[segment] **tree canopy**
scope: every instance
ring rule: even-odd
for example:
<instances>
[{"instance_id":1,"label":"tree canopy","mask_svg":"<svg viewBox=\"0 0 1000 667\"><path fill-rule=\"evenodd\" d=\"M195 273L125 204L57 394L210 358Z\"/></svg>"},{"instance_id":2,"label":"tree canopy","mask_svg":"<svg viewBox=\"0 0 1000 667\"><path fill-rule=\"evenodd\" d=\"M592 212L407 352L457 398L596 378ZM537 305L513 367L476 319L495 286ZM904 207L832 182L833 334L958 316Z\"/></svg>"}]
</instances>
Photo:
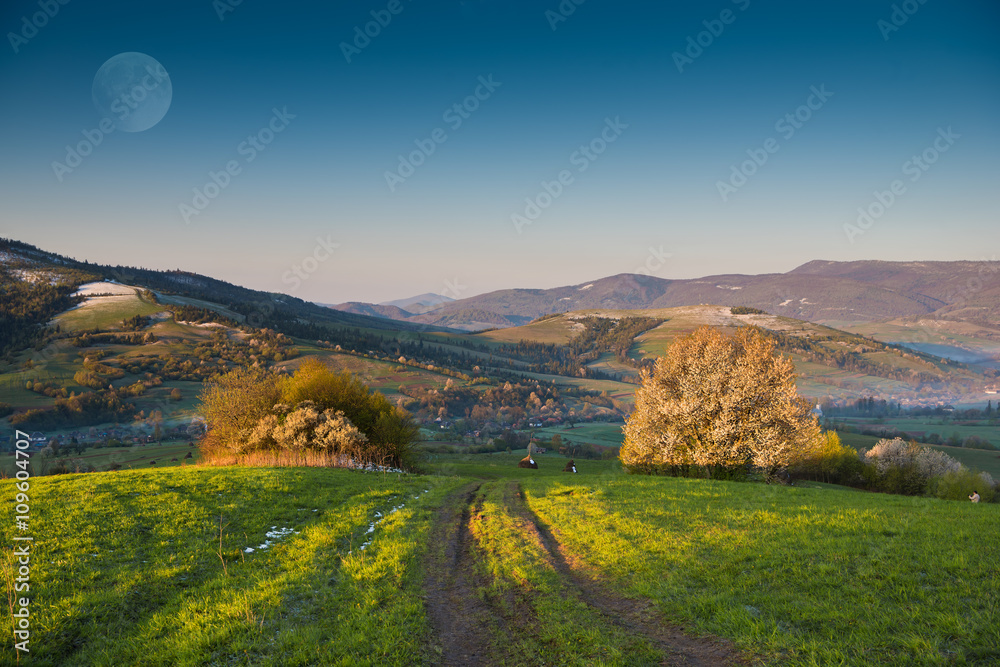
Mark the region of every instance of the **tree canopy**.
<instances>
[{"instance_id":1,"label":"tree canopy","mask_svg":"<svg viewBox=\"0 0 1000 667\"><path fill-rule=\"evenodd\" d=\"M652 370L643 369L641 386L636 393L634 410L624 425L625 439L620 455L624 466L632 472L664 472L672 474L720 476L757 469L770 476L785 468L800 453L815 445L821 433L816 419L811 413L809 404L797 394L792 363L788 358L776 355L774 343L757 327L742 327L732 337L707 326L675 341L661 358L657 359Z\"/></svg>"}]
</instances>

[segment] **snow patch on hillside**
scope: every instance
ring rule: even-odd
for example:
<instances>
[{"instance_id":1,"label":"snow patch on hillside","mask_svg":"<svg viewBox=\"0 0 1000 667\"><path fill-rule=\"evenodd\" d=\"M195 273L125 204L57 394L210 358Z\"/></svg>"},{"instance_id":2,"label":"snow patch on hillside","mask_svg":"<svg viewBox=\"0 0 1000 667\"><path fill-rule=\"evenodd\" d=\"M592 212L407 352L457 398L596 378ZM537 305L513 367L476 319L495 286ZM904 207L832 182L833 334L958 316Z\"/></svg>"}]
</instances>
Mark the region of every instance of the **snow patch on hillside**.
<instances>
[{"instance_id":1,"label":"snow patch on hillside","mask_svg":"<svg viewBox=\"0 0 1000 667\"><path fill-rule=\"evenodd\" d=\"M94 282L81 285L72 296L82 296L86 297L99 296L135 296L135 288L113 282L106 282Z\"/></svg>"},{"instance_id":2,"label":"snow patch on hillside","mask_svg":"<svg viewBox=\"0 0 1000 667\"><path fill-rule=\"evenodd\" d=\"M23 281L32 283L47 282L51 285L55 285L59 283L58 276L54 276L47 271L39 270L14 269L9 272Z\"/></svg>"},{"instance_id":3,"label":"snow patch on hillside","mask_svg":"<svg viewBox=\"0 0 1000 667\"><path fill-rule=\"evenodd\" d=\"M137 288L112 282L94 282L81 285L72 296L78 296L87 297L81 302L68 310L74 310L99 304L106 304L115 300L135 298L137 294Z\"/></svg>"}]
</instances>

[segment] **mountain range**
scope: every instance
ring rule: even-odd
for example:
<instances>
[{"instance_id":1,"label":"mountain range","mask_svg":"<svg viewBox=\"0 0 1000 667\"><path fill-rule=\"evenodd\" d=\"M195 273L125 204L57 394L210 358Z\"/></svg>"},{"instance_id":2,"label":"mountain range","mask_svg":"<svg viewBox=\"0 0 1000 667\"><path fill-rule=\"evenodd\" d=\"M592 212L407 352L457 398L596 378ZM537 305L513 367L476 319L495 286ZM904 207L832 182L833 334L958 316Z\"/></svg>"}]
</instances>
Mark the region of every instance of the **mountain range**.
<instances>
[{"instance_id":1,"label":"mountain range","mask_svg":"<svg viewBox=\"0 0 1000 667\"><path fill-rule=\"evenodd\" d=\"M506 289L426 307L426 294L414 299L422 303L419 312L406 307L407 300L382 304L347 302L332 307L343 312L468 331L519 326L544 315L586 309L650 309L702 304L754 307L773 314L821 323L847 325L901 318L938 318L990 325L1000 320L1000 261L894 262L871 260L844 262L814 260L785 273L755 275L729 274L692 279L674 280L635 274L621 274L575 285L546 289Z\"/></svg>"}]
</instances>

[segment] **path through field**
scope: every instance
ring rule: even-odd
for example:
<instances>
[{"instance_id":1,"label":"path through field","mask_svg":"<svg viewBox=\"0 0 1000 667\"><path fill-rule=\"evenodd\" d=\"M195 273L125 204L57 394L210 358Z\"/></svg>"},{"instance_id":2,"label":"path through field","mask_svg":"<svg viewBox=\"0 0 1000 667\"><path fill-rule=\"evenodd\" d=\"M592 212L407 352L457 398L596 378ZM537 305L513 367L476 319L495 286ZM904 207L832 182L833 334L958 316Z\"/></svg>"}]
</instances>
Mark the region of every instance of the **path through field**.
<instances>
[{"instance_id":1,"label":"path through field","mask_svg":"<svg viewBox=\"0 0 1000 667\"><path fill-rule=\"evenodd\" d=\"M626 664L657 664L673 666L712 666L745 664L736 650L722 639L694 637L666 621L650 603L622 597L601 580L598 574L560 544L557 531L546 525L531 511L517 481L504 480L472 483L455 493L445 502L433 532L425 583L427 612L437 638L433 650L442 665L486 665L527 664L533 653L525 647L546 645L536 630L543 621L535 613L547 603L536 598L543 594L529 585L509 587L495 585L497 564L489 562L491 520L500 515L507 517L526 542L537 546L544 566L552 570L559 595L576 601L599 621L602 635L615 632L648 649L641 658L625 660ZM547 664L539 650L537 664ZM656 661L647 660L646 655L658 654ZM494 489L487 500L487 488ZM484 499L490 507L484 511Z\"/></svg>"}]
</instances>

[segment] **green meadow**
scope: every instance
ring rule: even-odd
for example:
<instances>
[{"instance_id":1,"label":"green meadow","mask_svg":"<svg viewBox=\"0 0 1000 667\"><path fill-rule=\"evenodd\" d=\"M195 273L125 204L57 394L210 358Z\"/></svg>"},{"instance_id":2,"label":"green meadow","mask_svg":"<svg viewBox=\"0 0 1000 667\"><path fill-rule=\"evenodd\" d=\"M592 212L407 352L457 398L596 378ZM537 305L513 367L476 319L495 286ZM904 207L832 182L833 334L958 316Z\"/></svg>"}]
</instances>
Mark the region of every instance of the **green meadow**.
<instances>
[{"instance_id":1,"label":"green meadow","mask_svg":"<svg viewBox=\"0 0 1000 667\"><path fill-rule=\"evenodd\" d=\"M188 467L42 477L31 480L31 664L44 665L355 665L463 664L461 656L482 650L485 665L652 665L699 659L705 664L830 665L994 665L1000 660L999 506L861 492L817 484L790 486L625 475L616 461L577 461L578 474L563 473L564 456L538 455L539 470L518 469L517 454L432 455L420 474L370 473L329 469ZM14 481L0 481L3 506L13 507ZM16 660L10 641L0 647L0 662ZM13 544L10 520L0 527L4 544Z\"/></svg>"},{"instance_id":2,"label":"green meadow","mask_svg":"<svg viewBox=\"0 0 1000 667\"><path fill-rule=\"evenodd\" d=\"M45 477L31 480L31 534L35 539L31 563L31 665L172 665L239 664L288 665L331 664L405 665L421 654L428 632L421 604L419 570L412 566L425 548L427 530L437 505L457 481L441 477L388 475L339 470L189 468ZM12 665L16 657L9 640L0 647L0 662ZM5 480L0 488L4 506L12 506L14 483ZM2 527L4 545L13 544L9 520Z\"/></svg>"}]
</instances>

